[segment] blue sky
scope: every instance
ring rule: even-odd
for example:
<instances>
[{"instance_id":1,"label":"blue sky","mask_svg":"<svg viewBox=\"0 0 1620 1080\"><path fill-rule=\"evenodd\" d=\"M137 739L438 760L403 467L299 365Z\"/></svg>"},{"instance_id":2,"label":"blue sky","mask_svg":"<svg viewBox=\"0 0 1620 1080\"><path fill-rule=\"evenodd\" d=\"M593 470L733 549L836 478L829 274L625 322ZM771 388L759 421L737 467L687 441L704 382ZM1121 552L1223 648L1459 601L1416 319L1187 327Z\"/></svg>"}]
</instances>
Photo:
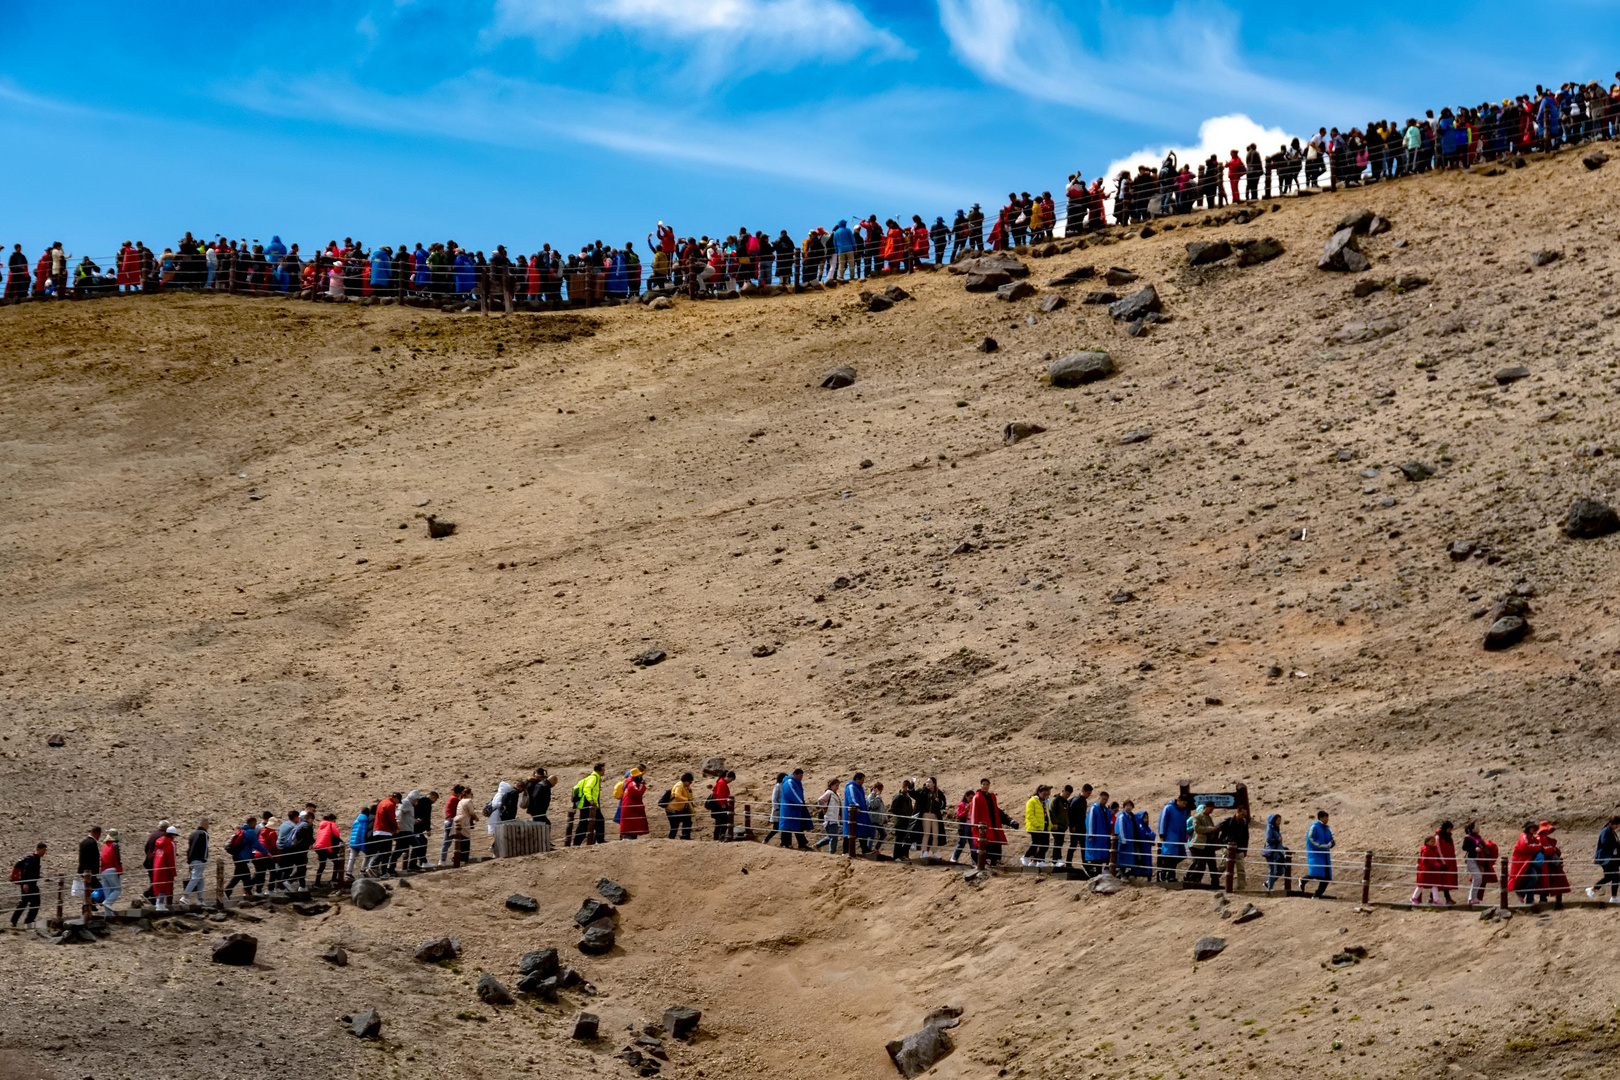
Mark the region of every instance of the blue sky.
<instances>
[{"instance_id":1,"label":"blue sky","mask_svg":"<svg viewBox=\"0 0 1620 1080\"><path fill-rule=\"evenodd\" d=\"M1367 0L1352 4L954 0L286 0L265 6L171 0L162 6L81 0L74 4L8 3L0 34L0 234L32 254L59 237L73 252L107 255L125 238L171 245L183 231L316 243L350 234L373 244L449 238L479 248L641 241L659 218L686 234L786 227L795 235L843 216L945 214L976 200L988 206L1010 189L1057 190L1075 167L1090 176L1137 150L1199 146L1201 125L1216 117L1209 139L1235 137L1250 122L1277 135L1464 103L1576 77L1611 80L1620 63L1620 0L1565 0L1553 5Z\"/></svg>"}]
</instances>

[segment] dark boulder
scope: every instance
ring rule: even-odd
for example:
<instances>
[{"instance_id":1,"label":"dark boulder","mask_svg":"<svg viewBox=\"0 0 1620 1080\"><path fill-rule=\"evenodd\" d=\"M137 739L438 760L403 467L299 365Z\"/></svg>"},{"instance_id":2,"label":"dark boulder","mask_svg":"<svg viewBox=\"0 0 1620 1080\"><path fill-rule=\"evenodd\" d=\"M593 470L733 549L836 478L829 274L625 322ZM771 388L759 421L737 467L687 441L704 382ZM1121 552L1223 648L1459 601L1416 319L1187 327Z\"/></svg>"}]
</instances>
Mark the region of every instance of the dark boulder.
<instances>
[{"instance_id":1,"label":"dark boulder","mask_svg":"<svg viewBox=\"0 0 1620 1080\"><path fill-rule=\"evenodd\" d=\"M1589 170L1594 171L1603 167L1609 159L1607 155L1601 151L1593 151L1585 156L1582 160L1585 167Z\"/></svg>"},{"instance_id":2,"label":"dark boulder","mask_svg":"<svg viewBox=\"0 0 1620 1080\"><path fill-rule=\"evenodd\" d=\"M1493 377L1499 385L1507 385L1530 376L1531 372L1528 368L1522 365L1514 365L1497 370Z\"/></svg>"},{"instance_id":3,"label":"dark boulder","mask_svg":"<svg viewBox=\"0 0 1620 1080\"><path fill-rule=\"evenodd\" d=\"M1046 430L1042 425L1025 422L1014 422L1007 424L1004 428L1003 436L1005 444L1010 446L1029 438Z\"/></svg>"},{"instance_id":4,"label":"dark boulder","mask_svg":"<svg viewBox=\"0 0 1620 1080\"><path fill-rule=\"evenodd\" d=\"M579 951L587 955L605 955L611 952L616 943L616 935L612 926L605 922L594 923L587 928L577 944Z\"/></svg>"},{"instance_id":5,"label":"dark boulder","mask_svg":"<svg viewBox=\"0 0 1620 1080\"><path fill-rule=\"evenodd\" d=\"M436 963L457 958L462 952L458 939L447 936L423 942L415 949L414 956L416 960L426 963Z\"/></svg>"},{"instance_id":6,"label":"dark boulder","mask_svg":"<svg viewBox=\"0 0 1620 1080\"><path fill-rule=\"evenodd\" d=\"M1051 293L1042 297L1038 306L1040 311L1044 313L1051 313L1067 305L1067 299L1058 293Z\"/></svg>"},{"instance_id":7,"label":"dark boulder","mask_svg":"<svg viewBox=\"0 0 1620 1080\"><path fill-rule=\"evenodd\" d=\"M1344 272L1362 272L1370 267L1368 260L1360 253L1355 232L1347 227L1335 233L1327 243L1318 264L1319 269L1327 271Z\"/></svg>"},{"instance_id":8,"label":"dark boulder","mask_svg":"<svg viewBox=\"0 0 1620 1080\"><path fill-rule=\"evenodd\" d=\"M1096 268L1089 265L1074 269L1048 282L1048 287L1059 288L1075 285L1082 281L1091 279L1096 276Z\"/></svg>"},{"instance_id":9,"label":"dark boulder","mask_svg":"<svg viewBox=\"0 0 1620 1080\"><path fill-rule=\"evenodd\" d=\"M995 291L998 299L1010 302L1017 301L1035 295L1037 289L1027 281L1020 280L1009 283L1000 287Z\"/></svg>"},{"instance_id":10,"label":"dark boulder","mask_svg":"<svg viewBox=\"0 0 1620 1080\"><path fill-rule=\"evenodd\" d=\"M255 960L258 942L254 936L244 933L231 933L213 946L211 960L215 963L233 966L251 966Z\"/></svg>"},{"instance_id":11,"label":"dark boulder","mask_svg":"<svg viewBox=\"0 0 1620 1080\"><path fill-rule=\"evenodd\" d=\"M524 953L520 959L519 972L524 976L539 974L543 978L558 975L560 962L558 951L554 948L547 948Z\"/></svg>"},{"instance_id":12,"label":"dark boulder","mask_svg":"<svg viewBox=\"0 0 1620 1080\"><path fill-rule=\"evenodd\" d=\"M603 877L598 880L595 887L598 893L611 903L617 905L627 902L630 897L628 890L623 886L609 878Z\"/></svg>"},{"instance_id":13,"label":"dark boulder","mask_svg":"<svg viewBox=\"0 0 1620 1080\"><path fill-rule=\"evenodd\" d=\"M1162 302L1154 286L1149 285L1131 296L1109 306L1109 313L1112 318L1123 321L1133 321L1141 319L1148 314L1162 311Z\"/></svg>"},{"instance_id":14,"label":"dark boulder","mask_svg":"<svg viewBox=\"0 0 1620 1080\"><path fill-rule=\"evenodd\" d=\"M559 978L555 975L542 975L539 971L525 976L520 980L517 986L519 992L539 997L544 1001L553 1002L558 1001Z\"/></svg>"},{"instance_id":15,"label":"dark boulder","mask_svg":"<svg viewBox=\"0 0 1620 1080\"><path fill-rule=\"evenodd\" d=\"M993 292L1011 283L1014 279L1011 275L1003 271L988 272L970 271L966 277L964 287L968 292Z\"/></svg>"},{"instance_id":16,"label":"dark boulder","mask_svg":"<svg viewBox=\"0 0 1620 1080\"><path fill-rule=\"evenodd\" d=\"M1416 461L1411 461L1400 465L1400 470L1409 482L1420 482L1435 475L1434 467L1425 463Z\"/></svg>"},{"instance_id":17,"label":"dark boulder","mask_svg":"<svg viewBox=\"0 0 1620 1080\"><path fill-rule=\"evenodd\" d=\"M842 366L829 371L821 383L821 388L832 389L840 389L852 385L856 379L856 373L854 367Z\"/></svg>"},{"instance_id":18,"label":"dark boulder","mask_svg":"<svg viewBox=\"0 0 1620 1080\"><path fill-rule=\"evenodd\" d=\"M1193 956L1196 962L1207 961L1219 955L1227 946L1227 941L1222 938L1210 936L1201 938L1195 943Z\"/></svg>"},{"instance_id":19,"label":"dark boulder","mask_svg":"<svg viewBox=\"0 0 1620 1080\"><path fill-rule=\"evenodd\" d=\"M1620 530L1620 517L1612 507L1600 501L1589 499L1577 499L1571 505L1563 527L1565 534L1573 539L1590 539L1610 535Z\"/></svg>"},{"instance_id":20,"label":"dark boulder","mask_svg":"<svg viewBox=\"0 0 1620 1080\"><path fill-rule=\"evenodd\" d=\"M1554 250L1541 250L1533 253L1531 259L1534 266L1541 267L1548 265L1556 261L1562 257L1562 252Z\"/></svg>"},{"instance_id":21,"label":"dark boulder","mask_svg":"<svg viewBox=\"0 0 1620 1080\"><path fill-rule=\"evenodd\" d=\"M630 659L633 666L642 667L651 667L663 662L667 658L667 654L664 650L654 647L646 650Z\"/></svg>"},{"instance_id":22,"label":"dark boulder","mask_svg":"<svg viewBox=\"0 0 1620 1080\"><path fill-rule=\"evenodd\" d=\"M498 980L493 974L486 972L480 976L476 984L475 992L481 1001L493 1006L500 1006L511 1005L515 1003L515 998L505 985Z\"/></svg>"},{"instance_id":23,"label":"dark boulder","mask_svg":"<svg viewBox=\"0 0 1620 1080\"><path fill-rule=\"evenodd\" d=\"M961 1010L954 1007L944 1007L930 1012L921 1029L903 1039L890 1041L886 1048L898 1071L909 1079L926 1073L955 1049L954 1044L946 1030L958 1024Z\"/></svg>"},{"instance_id":24,"label":"dark boulder","mask_svg":"<svg viewBox=\"0 0 1620 1080\"><path fill-rule=\"evenodd\" d=\"M351 903L363 910L371 910L388 901L390 895L386 887L379 881L373 878L356 878L351 887Z\"/></svg>"},{"instance_id":25,"label":"dark boulder","mask_svg":"<svg viewBox=\"0 0 1620 1080\"><path fill-rule=\"evenodd\" d=\"M1260 239L1240 242L1236 247L1236 265L1243 267L1257 265L1275 259L1284 253L1285 249L1281 242L1271 236Z\"/></svg>"},{"instance_id":26,"label":"dark boulder","mask_svg":"<svg viewBox=\"0 0 1620 1080\"><path fill-rule=\"evenodd\" d=\"M728 770L723 756L711 756L704 760L701 767L701 775L706 778L724 776Z\"/></svg>"},{"instance_id":27,"label":"dark boulder","mask_svg":"<svg viewBox=\"0 0 1620 1080\"><path fill-rule=\"evenodd\" d=\"M1377 217L1370 209L1363 208L1352 211L1345 215L1334 229L1335 233L1348 229L1357 234L1364 234L1368 232Z\"/></svg>"},{"instance_id":28,"label":"dark boulder","mask_svg":"<svg viewBox=\"0 0 1620 1080\"><path fill-rule=\"evenodd\" d=\"M1131 283L1139 279L1139 275L1125 268L1114 267L1105 272L1104 279L1107 284L1116 287Z\"/></svg>"},{"instance_id":29,"label":"dark boulder","mask_svg":"<svg viewBox=\"0 0 1620 1080\"><path fill-rule=\"evenodd\" d=\"M605 901L593 897L585 899L574 917L576 924L583 927L605 918L610 919L616 916L616 910L613 905Z\"/></svg>"},{"instance_id":30,"label":"dark boulder","mask_svg":"<svg viewBox=\"0 0 1620 1080\"><path fill-rule=\"evenodd\" d=\"M1109 353L1098 351L1090 351L1066 355L1050 364L1048 375L1051 386L1059 388L1068 388L1083 385L1104 379L1114 374L1117 369Z\"/></svg>"},{"instance_id":31,"label":"dark boulder","mask_svg":"<svg viewBox=\"0 0 1620 1080\"><path fill-rule=\"evenodd\" d=\"M577 1017L572 1028L571 1038L578 1041L592 1041L598 1038L600 1020L597 1015L582 1011Z\"/></svg>"},{"instance_id":32,"label":"dark boulder","mask_svg":"<svg viewBox=\"0 0 1620 1080\"><path fill-rule=\"evenodd\" d=\"M999 343L992 337L987 336L976 346L977 350L983 353L991 353L996 352L999 348Z\"/></svg>"},{"instance_id":33,"label":"dark boulder","mask_svg":"<svg viewBox=\"0 0 1620 1080\"><path fill-rule=\"evenodd\" d=\"M320 959L335 966L343 967L348 965L348 954L341 946L333 945L320 954Z\"/></svg>"},{"instance_id":34,"label":"dark boulder","mask_svg":"<svg viewBox=\"0 0 1620 1080\"><path fill-rule=\"evenodd\" d=\"M381 1017L375 1009L369 1009L352 1017L350 1021L350 1031L356 1037L367 1040L379 1040L382 1023Z\"/></svg>"},{"instance_id":35,"label":"dark boulder","mask_svg":"<svg viewBox=\"0 0 1620 1080\"><path fill-rule=\"evenodd\" d=\"M901 287L895 284L890 284L884 288L882 295L889 300L896 303L903 301L910 298L910 294Z\"/></svg>"},{"instance_id":36,"label":"dark boulder","mask_svg":"<svg viewBox=\"0 0 1620 1080\"><path fill-rule=\"evenodd\" d=\"M538 911L538 903L535 898L522 894L513 894L505 900L505 907L510 910L526 913L533 913Z\"/></svg>"},{"instance_id":37,"label":"dark boulder","mask_svg":"<svg viewBox=\"0 0 1620 1080\"><path fill-rule=\"evenodd\" d=\"M1107 290L1099 290L1088 294L1081 300L1081 304L1092 305L1105 305L1115 303L1119 298L1117 293Z\"/></svg>"},{"instance_id":38,"label":"dark boulder","mask_svg":"<svg viewBox=\"0 0 1620 1080\"><path fill-rule=\"evenodd\" d=\"M1485 649L1491 651L1505 650L1522 641L1529 633L1529 625L1523 618L1516 616L1508 616L1499 619L1492 623L1486 632L1483 643Z\"/></svg>"},{"instance_id":39,"label":"dark boulder","mask_svg":"<svg viewBox=\"0 0 1620 1080\"><path fill-rule=\"evenodd\" d=\"M701 1019L701 1011L685 1006L672 1006L663 1013L663 1025L672 1037L680 1039L690 1038L696 1031Z\"/></svg>"},{"instance_id":40,"label":"dark boulder","mask_svg":"<svg viewBox=\"0 0 1620 1080\"><path fill-rule=\"evenodd\" d=\"M891 309L894 305L894 301L881 294L876 294L869 297L866 302L868 312L882 312Z\"/></svg>"},{"instance_id":41,"label":"dark boulder","mask_svg":"<svg viewBox=\"0 0 1620 1080\"><path fill-rule=\"evenodd\" d=\"M1224 240L1192 242L1186 245L1189 264L1195 266L1206 265L1220 261L1232 255L1232 245Z\"/></svg>"}]
</instances>

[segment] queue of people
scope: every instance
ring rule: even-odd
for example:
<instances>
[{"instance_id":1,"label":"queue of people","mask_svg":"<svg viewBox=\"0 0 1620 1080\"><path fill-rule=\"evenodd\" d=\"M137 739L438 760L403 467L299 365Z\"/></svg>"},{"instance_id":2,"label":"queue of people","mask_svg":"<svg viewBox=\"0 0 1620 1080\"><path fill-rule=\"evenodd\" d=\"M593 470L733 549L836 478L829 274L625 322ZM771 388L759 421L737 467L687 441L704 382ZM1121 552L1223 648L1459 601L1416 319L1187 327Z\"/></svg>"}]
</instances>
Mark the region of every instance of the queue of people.
<instances>
[{"instance_id":1,"label":"queue of people","mask_svg":"<svg viewBox=\"0 0 1620 1080\"><path fill-rule=\"evenodd\" d=\"M227 832L222 852L233 868L224 897L297 896L346 876L392 877L468 862L476 825L483 819L498 851L502 828L521 820L541 826L548 851L555 776L538 767L525 778L501 781L482 808L469 785L455 784L441 805L438 791L393 792L359 808L347 826L314 804L247 816ZM1241 803L1217 821L1214 799L1176 795L1150 820L1149 811L1091 786L1041 784L1023 802L1021 866L1204 887L1230 880L1238 891L1246 889L1251 823L1249 808ZM951 801L936 778L901 778L892 793L862 772L829 779L817 797L808 797L802 767L773 778L762 842L877 859L1000 866L1018 821L1004 812L988 778ZM563 843L571 847L605 843L609 810L620 841L651 835L648 771L638 764L607 780L608 765L599 762L571 786ZM212 820L204 816L187 835L168 820L159 821L142 845L143 900L159 911L205 907L206 875L215 844ZM1458 842L1452 822L1444 820L1419 848L1411 903L1449 906L1466 873L1469 905L1485 903L1488 887L1498 882L1499 849L1470 821ZM709 815L717 842L752 838L753 821L738 825L734 771L714 774L700 800L692 772L682 774L654 799L671 840L691 840L698 805ZM1527 821L1508 858L1506 887L1527 904L1556 899L1572 891L1554 823ZM70 895L110 914L127 889L121 831L93 826L79 842ZM1326 811L1318 811L1305 830L1298 891L1322 899L1333 881L1335 840ZM31 925L39 914L48 848L42 841L12 865L11 881L19 891L10 926ZM1620 905L1620 820L1611 816L1599 834L1593 860L1602 872L1586 897ZM1284 840L1281 814L1267 818L1261 848L1267 893L1300 870ZM442 824L437 859L430 863L434 818Z\"/></svg>"}]
</instances>

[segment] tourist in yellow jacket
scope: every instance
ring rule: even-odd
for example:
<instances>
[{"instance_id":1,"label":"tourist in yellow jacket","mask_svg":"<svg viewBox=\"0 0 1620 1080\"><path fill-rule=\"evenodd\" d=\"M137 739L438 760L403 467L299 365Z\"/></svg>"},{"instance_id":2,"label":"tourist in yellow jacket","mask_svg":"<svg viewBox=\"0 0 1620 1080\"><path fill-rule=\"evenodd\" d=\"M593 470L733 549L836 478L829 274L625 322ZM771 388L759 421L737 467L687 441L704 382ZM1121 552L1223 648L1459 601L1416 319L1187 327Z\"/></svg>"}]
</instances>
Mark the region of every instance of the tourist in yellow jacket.
<instances>
[{"instance_id":1,"label":"tourist in yellow jacket","mask_svg":"<svg viewBox=\"0 0 1620 1080\"><path fill-rule=\"evenodd\" d=\"M1030 838L1029 847L1021 861L1024 866L1045 866L1049 835L1049 827L1045 801L1051 790L1050 786L1042 784L1037 787L1025 806L1025 828Z\"/></svg>"},{"instance_id":2,"label":"tourist in yellow jacket","mask_svg":"<svg viewBox=\"0 0 1620 1080\"><path fill-rule=\"evenodd\" d=\"M692 802L694 797L691 788L694 778L692 772L682 773L680 780L673 784L665 796L660 798L660 803L666 814L669 827L668 838L690 840L692 836Z\"/></svg>"},{"instance_id":3,"label":"tourist in yellow jacket","mask_svg":"<svg viewBox=\"0 0 1620 1080\"><path fill-rule=\"evenodd\" d=\"M590 843L603 843L605 839L605 825L600 808L602 779L605 773L605 763L597 763L591 772L576 783L572 792L576 818L571 842L574 847Z\"/></svg>"}]
</instances>

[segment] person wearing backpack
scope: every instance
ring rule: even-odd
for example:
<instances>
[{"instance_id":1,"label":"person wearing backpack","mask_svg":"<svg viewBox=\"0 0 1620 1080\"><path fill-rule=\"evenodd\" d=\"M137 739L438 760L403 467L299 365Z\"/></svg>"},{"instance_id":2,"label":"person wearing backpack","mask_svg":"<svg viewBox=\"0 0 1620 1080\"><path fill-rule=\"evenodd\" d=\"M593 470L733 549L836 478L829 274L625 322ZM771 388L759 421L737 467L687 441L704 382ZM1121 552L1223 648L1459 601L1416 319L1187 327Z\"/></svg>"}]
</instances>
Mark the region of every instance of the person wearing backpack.
<instances>
[{"instance_id":1,"label":"person wearing backpack","mask_svg":"<svg viewBox=\"0 0 1620 1080\"><path fill-rule=\"evenodd\" d=\"M121 894L123 869L121 859L120 833L116 828L107 832L107 838L99 853L100 879L103 906L107 915L111 916L114 910L113 905Z\"/></svg>"},{"instance_id":2,"label":"person wearing backpack","mask_svg":"<svg viewBox=\"0 0 1620 1080\"><path fill-rule=\"evenodd\" d=\"M286 865L282 884L290 891L308 892L307 879L308 853L314 842L314 826L307 811L300 811L283 849L283 858Z\"/></svg>"},{"instance_id":3,"label":"person wearing backpack","mask_svg":"<svg viewBox=\"0 0 1620 1080\"><path fill-rule=\"evenodd\" d=\"M408 869L419 872L425 868L429 841L428 836L431 829L433 806L440 796L435 790L416 796L411 852L408 859Z\"/></svg>"},{"instance_id":4,"label":"person wearing backpack","mask_svg":"<svg viewBox=\"0 0 1620 1080\"><path fill-rule=\"evenodd\" d=\"M601 785L605 772L605 763L595 763L592 771L578 781L572 789L573 806L576 811L576 820L571 842L573 846L581 846L587 843L602 843L605 839L605 826L600 809Z\"/></svg>"},{"instance_id":5,"label":"person wearing backpack","mask_svg":"<svg viewBox=\"0 0 1620 1080\"><path fill-rule=\"evenodd\" d=\"M1497 845L1483 838L1475 821L1464 825L1463 850L1470 881L1469 905L1477 905L1484 901L1486 887L1498 880L1496 869L1499 852Z\"/></svg>"},{"instance_id":6,"label":"person wearing backpack","mask_svg":"<svg viewBox=\"0 0 1620 1080\"><path fill-rule=\"evenodd\" d=\"M552 796L554 781L543 767L537 767L524 785L519 807L529 812L531 821L549 824L549 807Z\"/></svg>"},{"instance_id":7,"label":"person wearing backpack","mask_svg":"<svg viewBox=\"0 0 1620 1080\"><path fill-rule=\"evenodd\" d=\"M42 876L42 860L47 850L47 845L40 841L32 854L26 855L15 863L11 869L10 880L18 886L20 896L11 916L11 926L15 928L21 918L25 927L32 927L40 909L40 883Z\"/></svg>"},{"instance_id":8,"label":"person wearing backpack","mask_svg":"<svg viewBox=\"0 0 1620 1080\"><path fill-rule=\"evenodd\" d=\"M669 826L668 839L678 839L688 840L692 839L693 801L694 797L691 787L695 777L688 771L660 798L659 805L665 811Z\"/></svg>"},{"instance_id":9,"label":"person wearing backpack","mask_svg":"<svg viewBox=\"0 0 1620 1080\"><path fill-rule=\"evenodd\" d=\"M436 865L443 866L449 859L453 830L453 825L459 804L465 796L465 789L463 785L457 784L452 786L452 791L445 803L443 818L443 836L439 858Z\"/></svg>"},{"instance_id":10,"label":"person wearing backpack","mask_svg":"<svg viewBox=\"0 0 1620 1080\"><path fill-rule=\"evenodd\" d=\"M250 815L227 842L226 850L233 860L233 875L226 889L226 897L230 896L238 883L244 886L244 896L252 895L254 886L252 867L252 861L256 854L262 854L262 847L258 842L257 819Z\"/></svg>"}]
</instances>

